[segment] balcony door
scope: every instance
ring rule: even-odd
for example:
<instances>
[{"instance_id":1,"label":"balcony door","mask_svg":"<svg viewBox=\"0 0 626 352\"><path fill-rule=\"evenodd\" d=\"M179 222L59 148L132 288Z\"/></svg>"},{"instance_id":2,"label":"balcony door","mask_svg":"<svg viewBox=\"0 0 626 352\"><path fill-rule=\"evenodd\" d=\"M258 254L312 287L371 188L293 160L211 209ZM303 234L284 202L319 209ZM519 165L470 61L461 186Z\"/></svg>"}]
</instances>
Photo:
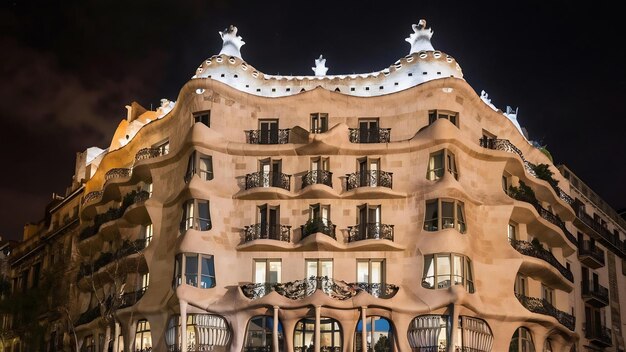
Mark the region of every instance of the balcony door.
<instances>
[{"instance_id":1,"label":"balcony door","mask_svg":"<svg viewBox=\"0 0 626 352\"><path fill-rule=\"evenodd\" d=\"M311 180L313 184L323 183L325 175L324 171L329 171L329 158L315 157L317 158L311 158Z\"/></svg>"},{"instance_id":2,"label":"balcony door","mask_svg":"<svg viewBox=\"0 0 626 352\"><path fill-rule=\"evenodd\" d=\"M375 143L379 141L379 120L376 118L368 118L364 119L359 119L359 143Z\"/></svg>"},{"instance_id":3,"label":"balcony door","mask_svg":"<svg viewBox=\"0 0 626 352\"><path fill-rule=\"evenodd\" d=\"M360 178L359 182L361 187L366 186L376 187L378 184L378 175L380 160L376 159L363 158L358 160L358 166Z\"/></svg>"},{"instance_id":4,"label":"balcony door","mask_svg":"<svg viewBox=\"0 0 626 352\"><path fill-rule=\"evenodd\" d=\"M274 207L266 205L262 205L258 207L258 215L260 227L260 237L263 238L277 239L279 231L279 207Z\"/></svg>"},{"instance_id":5,"label":"balcony door","mask_svg":"<svg viewBox=\"0 0 626 352\"><path fill-rule=\"evenodd\" d=\"M274 144L278 143L278 119L269 119L265 120L259 120L260 140L260 144Z\"/></svg>"},{"instance_id":6,"label":"balcony door","mask_svg":"<svg viewBox=\"0 0 626 352\"><path fill-rule=\"evenodd\" d=\"M266 160L260 160L260 164L259 168L261 172L261 187L281 187L282 164L281 160L264 159Z\"/></svg>"},{"instance_id":7,"label":"balcony door","mask_svg":"<svg viewBox=\"0 0 626 352\"><path fill-rule=\"evenodd\" d=\"M311 133L323 133L327 131L328 129L328 114L322 113L314 113L310 115L311 119Z\"/></svg>"},{"instance_id":8,"label":"balcony door","mask_svg":"<svg viewBox=\"0 0 626 352\"><path fill-rule=\"evenodd\" d=\"M315 205L310 205L310 220L314 220L318 219L322 221L324 225L328 225L328 223L330 219L330 205L326 205L314 204Z\"/></svg>"},{"instance_id":9,"label":"balcony door","mask_svg":"<svg viewBox=\"0 0 626 352\"><path fill-rule=\"evenodd\" d=\"M379 230L379 225L381 221L381 205L369 205L365 204L365 205L359 207L358 211L359 223L358 222L360 236L364 239L375 237L376 233L367 233L370 231L375 232Z\"/></svg>"}]
</instances>

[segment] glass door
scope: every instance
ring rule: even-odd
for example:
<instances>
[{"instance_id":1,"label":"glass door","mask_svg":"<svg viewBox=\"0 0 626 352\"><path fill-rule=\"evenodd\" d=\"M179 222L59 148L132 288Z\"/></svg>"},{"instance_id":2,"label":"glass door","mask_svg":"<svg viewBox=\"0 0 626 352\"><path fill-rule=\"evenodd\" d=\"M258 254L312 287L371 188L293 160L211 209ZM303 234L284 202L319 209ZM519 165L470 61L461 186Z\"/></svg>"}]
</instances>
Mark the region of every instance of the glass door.
<instances>
[{"instance_id":1,"label":"glass door","mask_svg":"<svg viewBox=\"0 0 626 352\"><path fill-rule=\"evenodd\" d=\"M277 118L272 120L259 120L260 140L260 144L274 144L278 143L278 122Z\"/></svg>"}]
</instances>

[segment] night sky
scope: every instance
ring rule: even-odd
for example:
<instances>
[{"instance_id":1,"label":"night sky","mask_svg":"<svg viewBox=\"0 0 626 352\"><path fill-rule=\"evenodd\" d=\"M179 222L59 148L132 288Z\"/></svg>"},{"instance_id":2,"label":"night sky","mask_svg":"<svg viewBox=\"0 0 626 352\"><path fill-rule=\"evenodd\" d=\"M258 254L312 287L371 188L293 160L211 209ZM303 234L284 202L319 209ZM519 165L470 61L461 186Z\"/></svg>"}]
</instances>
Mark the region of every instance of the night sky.
<instances>
[{"instance_id":1,"label":"night sky","mask_svg":"<svg viewBox=\"0 0 626 352\"><path fill-rule=\"evenodd\" d=\"M515 1L503 8L504 1L490 3L486 1L441 2L413 1L356 2L290 1L173 1L167 4L155 0L59 1L4 1L0 4L0 121L2 128L0 155L0 235L4 238L21 239L23 224L40 220L53 192L63 194L73 175L75 154L91 146L107 147L118 123L127 116L125 106L134 100L148 108L158 106L161 98L177 100L179 90L203 60L221 51L221 40L217 32L234 23L246 43L242 48L243 60L268 74L312 74L313 60L322 54L327 58L328 74L359 73L381 70L407 54L411 46L403 40L412 32L411 25L424 17L434 32L433 47L455 57L463 69L465 78L476 91L486 90L495 105L504 110L507 105L519 107L518 120L534 140L546 145L558 164L564 163L616 209L626 208L626 105L624 32L620 11L601 1L585 2L585 6L576 7L567 1Z\"/></svg>"}]
</instances>

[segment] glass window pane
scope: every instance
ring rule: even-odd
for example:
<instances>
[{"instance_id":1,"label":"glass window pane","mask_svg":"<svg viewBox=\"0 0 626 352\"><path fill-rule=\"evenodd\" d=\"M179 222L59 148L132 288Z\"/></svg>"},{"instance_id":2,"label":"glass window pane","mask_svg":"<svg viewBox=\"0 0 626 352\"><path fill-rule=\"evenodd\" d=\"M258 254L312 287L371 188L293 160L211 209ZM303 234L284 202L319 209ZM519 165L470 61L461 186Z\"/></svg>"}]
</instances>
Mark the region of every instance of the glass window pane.
<instances>
[{"instance_id":1,"label":"glass window pane","mask_svg":"<svg viewBox=\"0 0 626 352\"><path fill-rule=\"evenodd\" d=\"M464 215L463 203L458 202L457 205L457 218L458 226L457 230L462 233L465 233L466 229L466 227Z\"/></svg>"},{"instance_id":2,"label":"glass window pane","mask_svg":"<svg viewBox=\"0 0 626 352\"><path fill-rule=\"evenodd\" d=\"M270 261L269 264L269 282L274 283L280 283L281 281L281 262L279 261Z\"/></svg>"},{"instance_id":3,"label":"glass window pane","mask_svg":"<svg viewBox=\"0 0 626 352\"><path fill-rule=\"evenodd\" d=\"M333 264L332 260L323 260L325 261L321 261L321 276L326 276L330 278L332 278L333 274Z\"/></svg>"},{"instance_id":4,"label":"glass window pane","mask_svg":"<svg viewBox=\"0 0 626 352\"><path fill-rule=\"evenodd\" d=\"M446 201L442 201L442 228L444 229L449 228L453 228L454 226L454 202Z\"/></svg>"},{"instance_id":5,"label":"glass window pane","mask_svg":"<svg viewBox=\"0 0 626 352\"><path fill-rule=\"evenodd\" d=\"M202 157L199 162L200 166L201 178L205 180L209 180L213 179L213 172L211 158L207 157Z\"/></svg>"},{"instance_id":6,"label":"glass window pane","mask_svg":"<svg viewBox=\"0 0 626 352\"><path fill-rule=\"evenodd\" d=\"M369 281L369 262L365 261L360 261L358 262L357 263L357 282L366 283L370 282Z\"/></svg>"},{"instance_id":7,"label":"glass window pane","mask_svg":"<svg viewBox=\"0 0 626 352\"><path fill-rule=\"evenodd\" d=\"M430 156L429 165L428 180L436 180L442 177L444 172L443 161L443 156L444 156L443 152L438 152Z\"/></svg>"},{"instance_id":8,"label":"glass window pane","mask_svg":"<svg viewBox=\"0 0 626 352\"><path fill-rule=\"evenodd\" d=\"M214 259L212 256L202 256L201 269L201 288L210 288L215 286L215 280Z\"/></svg>"},{"instance_id":9,"label":"glass window pane","mask_svg":"<svg viewBox=\"0 0 626 352\"><path fill-rule=\"evenodd\" d=\"M447 255L443 256L437 256L437 288L443 288L450 287L451 282L450 281L450 273L451 275L450 266L450 257Z\"/></svg>"},{"instance_id":10,"label":"glass window pane","mask_svg":"<svg viewBox=\"0 0 626 352\"><path fill-rule=\"evenodd\" d=\"M372 261L371 264L371 283L382 283L382 268L383 266L381 261Z\"/></svg>"},{"instance_id":11,"label":"glass window pane","mask_svg":"<svg viewBox=\"0 0 626 352\"><path fill-rule=\"evenodd\" d=\"M462 285L463 283L463 269L464 257L458 255L454 255L453 272L454 278L453 276L454 284L457 285Z\"/></svg>"},{"instance_id":12,"label":"glass window pane","mask_svg":"<svg viewBox=\"0 0 626 352\"><path fill-rule=\"evenodd\" d=\"M318 276L318 264L317 260L314 261L312 260L306 262L306 277L308 278L314 276Z\"/></svg>"},{"instance_id":13,"label":"glass window pane","mask_svg":"<svg viewBox=\"0 0 626 352\"><path fill-rule=\"evenodd\" d=\"M423 281L422 285L427 288L434 288L434 257L431 255L427 255L429 256L425 256L424 261L425 259L424 268Z\"/></svg>"},{"instance_id":14,"label":"glass window pane","mask_svg":"<svg viewBox=\"0 0 626 352\"><path fill-rule=\"evenodd\" d=\"M208 201L198 201L198 220L199 230L204 231L209 230L211 226L210 226L209 203Z\"/></svg>"},{"instance_id":15,"label":"glass window pane","mask_svg":"<svg viewBox=\"0 0 626 352\"><path fill-rule=\"evenodd\" d=\"M255 261L255 283L265 283L266 281L266 262L264 261Z\"/></svg>"},{"instance_id":16,"label":"glass window pane","mask_svg":"<svg viewBox=\"0 0 626 352\"><path fill-rule=\"evenodd\" d=\"M428 201L426 204L424 230L429 231L438 231L438 222L437 220L438 216L438 212L437 199L432 201Z\"/></svg>"},{"instance_id":17,"label":"glass window pane","mask_svg":"<svg viewBox=\"0 0 626 352\"><path fill-rule=\"evenodd\" d=\"M186 255L185 268L186 284L197 287L197 281L198 261L198 255Z\"/></svg>"}]
</instances>

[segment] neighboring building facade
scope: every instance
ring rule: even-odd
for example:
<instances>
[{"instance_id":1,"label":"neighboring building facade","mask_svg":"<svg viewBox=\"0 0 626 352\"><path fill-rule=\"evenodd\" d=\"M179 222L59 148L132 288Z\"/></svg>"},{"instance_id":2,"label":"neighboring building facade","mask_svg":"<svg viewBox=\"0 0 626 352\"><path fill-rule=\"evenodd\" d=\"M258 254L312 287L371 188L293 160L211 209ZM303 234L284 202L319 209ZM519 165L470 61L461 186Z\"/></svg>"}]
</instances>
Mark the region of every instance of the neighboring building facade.
<instances>
[{"instance_id":1,"label":"neighboring building facade","mask_svg":"<svg viewBox=\"0 0 626 352\"><path fill-rule=\"evenodd\" d=\"M467 84L455 59L431 47L432 32L422 20L408 39L412 51L387 69L367 74L329 76L322 56L316 61L315 76L271 76L259 72L241 58L242 39L234 26L222 32L223 48L220 54L205 60L181 91L176 103L164 99L158 111L147 111L137 104L128 106L128 118L120 124L107 151L93 151L88 169L79 213L80 229L75 242L80 268L75 278L76 339L82 351L386 351L624 351L622 309L626 309L625 240L626 227L597 196L591 198L568 168L557 169L546 155L523 136L514 112L496 110L485 93L480 96ZM595 217L584 214L596 205Z\"/></svg>"}]
</instances>

